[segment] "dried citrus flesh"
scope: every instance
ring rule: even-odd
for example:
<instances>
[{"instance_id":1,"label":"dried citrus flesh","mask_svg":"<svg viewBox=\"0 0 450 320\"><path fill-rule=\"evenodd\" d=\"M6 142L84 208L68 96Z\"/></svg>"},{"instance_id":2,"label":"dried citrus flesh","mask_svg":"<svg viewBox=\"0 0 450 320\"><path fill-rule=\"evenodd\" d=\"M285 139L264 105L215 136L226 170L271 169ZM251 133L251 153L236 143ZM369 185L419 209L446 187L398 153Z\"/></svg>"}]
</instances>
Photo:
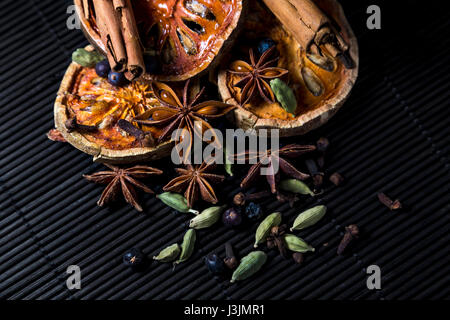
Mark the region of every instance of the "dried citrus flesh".
<instances>
[{"instance_id":1,"label":"dried citrus flesh","mask_svg":"<svg viewBox=\"0 0 450 320\"><path fill-rule=\"evenodd\" d=\"M206 69L218 54L224 43L237 25L242 9L242 0L133 0L133 9L141 40L147 54L152 55L158 64L156 70L147 70L152 77L164 80L184 80L193 76ZM98 33L94 18L86 24L95 32Z\"/></svg>"},{"instance_id":2,"label":"dried citrus flesh","mask_svg":"<svg viewBox=\"0 0 450 320\"><path fill-rule=\"evenodd\" d=\"M136 81L123 87L116 87L109 84L107 80L98 76L93 68L81 68L76 75L72 89L66 96L66 101L67 105L73 112L79 124L90 126L97 126L98 130L83 134L87 140L107 149L118 150L141 147L140 142L134 137L126 133L118 127L117 123L121 118L130 121L137 115L159 104L152 92L148 83L140 81ZM157 138L160 132L157 128L141 127L143 131L152 133L153 137Z\"/></svg>"},{"instance_id":3,"label":"dried citrus flesh","mask_svg":"<svg viewBox=\"0 0 450 320\"><path fill-rule=\"evenodd\" d=\"M277 49L280 54L280 58L277 63L277 67L287 69L289 73L286 78L282 78L293 90L297 100L297 109L294 116L298 117L320 106L322 102L335 94L341 82L343 67L341 63L337 60L335 62L335 69L331 72L327 71L319 67L306 58L306 53L293 37L293 36L286 31L278 20L272 13L255 1L252 1L250 11L244 23L240 41L232 55L231 61L239 59L248 59L248 51L249 47L245 43L254 43L254 39L270 38L277 43ZM274 103L268 103L261 99L255 99L243 106L260 118L267 119L293 120L293 116L284 110L278 102ZM302 66L310 68L321 80L324 86L324 93L319 96L314 96L307 88L303 80L301 72ZM227 73L227 86L232 95L239 101L241 92L240 88L233 85L240 80L240 77ZM323 54L327 54L326 50L322 48Z\"/></svg>"}]
</instances>

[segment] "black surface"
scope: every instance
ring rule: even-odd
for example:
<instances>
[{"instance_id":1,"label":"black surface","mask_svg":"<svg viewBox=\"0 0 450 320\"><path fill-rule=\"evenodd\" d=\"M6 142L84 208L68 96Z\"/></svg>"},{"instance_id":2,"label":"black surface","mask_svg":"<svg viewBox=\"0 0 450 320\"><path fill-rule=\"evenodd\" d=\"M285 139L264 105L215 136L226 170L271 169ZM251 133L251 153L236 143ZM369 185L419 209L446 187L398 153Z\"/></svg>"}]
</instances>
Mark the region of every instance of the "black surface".
<instances>
[{"instance_id":1,"label":"black surface","mask_svg":"<svg viewBox=\"0 0 450 320\"><path fill-rule=\"evenodd\" d=\"M95 204L103 188L83 180L81 174L93 172L103 167L69 145L48 141L45 133L53 127L53 104L57 90L74 49L87 43L80 31L66 29L68 1L1 1L2 23L0 27L0 236L0 297L12 299L380 299L431 299L448 298L448 248L449 120L448 14L434 2L411 1L398 8L376 0L382 7L382 31L369 31L365 26L367 1L342 1L359 41L360 49L360 76L351 96L342 110L328 124L303 139L310 141L324 134L332 141L329 172L339 171L346 179L346 184L338 189L328 186L325 194L316 200L307 200L293 208L269 200L265 201L266 212L281 211L286 222L291 222L297 213L317 202L325 203L330 211L320 224L298 233L316 248L316 253L308 254L302 268L283 260L273 251L261 272L250 280L230 286L211 277L202 263L202 257L213 250L223 255L224 242L230 239L241 256L251 250L256 225L236 232L220 226L198 233L198 247L192 259L173 270L171 265L153 263L147 271L135 274L121 264L122 254L131 247L141 247L150 257L166 245L182 240L188 215L176 214L152 196L143 196L144 214L140 214L123 204L115 208L99 208ZM361 227L363 236L349 256L337 257L335 252L345 226L354 222ZM376 193L381 190L400 199L409 207L401 212L390 212L377 201ZM82 290L70 292L66 287L66 267L73 263L82 268ZM380 265L382 272L382 290L367 291L365 268L372 264ZM226 184L220 192L223 198L230 199L237 190L235 182ZM155 189L168 181L161 179L149 184ZM162 161L152 165L166 168Z\"/></svg>"}]
</instances>

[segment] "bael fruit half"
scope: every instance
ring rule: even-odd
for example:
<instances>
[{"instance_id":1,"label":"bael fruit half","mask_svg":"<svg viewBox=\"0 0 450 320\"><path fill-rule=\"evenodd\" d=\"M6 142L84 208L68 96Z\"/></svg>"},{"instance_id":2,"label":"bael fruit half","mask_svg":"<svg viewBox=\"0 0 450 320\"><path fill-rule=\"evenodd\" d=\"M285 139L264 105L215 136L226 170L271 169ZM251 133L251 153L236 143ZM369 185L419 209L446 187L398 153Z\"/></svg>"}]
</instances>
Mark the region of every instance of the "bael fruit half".
<instances>
[{"instance_id":1,"label":"bael fruit half","mask_svg":"<svg viewBox=\"0 0 450 320\"><path fill-rule=\"evenodd\" d=\"M157 145L154 142L160 133L157 128L144 127L136 128L131 123L132 119L139 113L160 105L150 88L150 84L145 81L136 81L120 87L111 85L108 80L97 75L95 68L87 68L73 62L68 68L59 89L54 107L55 126L69 143L84 152L94 156L94 161L113 163L130 163L142 160L150 160L162 158L170 154L173 144L169 141L165 141ZM88 45L87 50L92 51L93 47Z\"/></svg>"},{"instance_id":2,"label":"bael fruit half","mask_svg":"<svg viewBox=\"0 0 450 320\"><path fill-rule=\"evenodd\" d=\"M354 68L346 69L338 59L332 60L332 64L324 64L320 67L308 58L304 49L284 27L278 19L258 0L249 0L250 10L242 26L239 41L231 53L230 61L224 62L219 72L218 81L219 91L224 102L237 105L241 99L242 89L234 85L241 79L229 72L233 65L233 61L240 60L249 61L249 51L251 47L255 53L267 44L259 45L255 39L269 39L275 43L280 58L272 66L285 69L290 72L281 78L293 91L297 105L292 115L278 102L271 103L262 99L254 99L234 111L234 119L237 126L245 130L250 129L279 129L280 136L292 136L304 134L326 123L341 107L349 95L358 75L359 58L357 41L347 21L342 8L336 0L322 0L314 2L339 25L341 36L350 45L349 53L354 63ZM321 85L319 89L313 87L314 83L308 83L303 79L314 79ZM323 48L324 57L331 57ZM311 94L316 89L317 95Z\"/></svg>"},{"instance_id":3,"label":"bael fruit half","mask_svg":"<svg viewBox=\"0 0 450 320\"><path fill-rule=\"evenodd\" d=\"M200 73L219 58L219 52L224 51L230 46L234 37L233 31L237 28L243 8L243 0L133 0L132 5L145 55L149 55L157 61L157 67L153 66L147 70L147 78L163 81L179 81L188 79ZM79 14L82 28L90 42L101 52L105 52L95 21L95 11L90 10L88 19L84 13L83 3L88 2L92 5L92 1L74 0Z\"/></svg>"}]
</instances>

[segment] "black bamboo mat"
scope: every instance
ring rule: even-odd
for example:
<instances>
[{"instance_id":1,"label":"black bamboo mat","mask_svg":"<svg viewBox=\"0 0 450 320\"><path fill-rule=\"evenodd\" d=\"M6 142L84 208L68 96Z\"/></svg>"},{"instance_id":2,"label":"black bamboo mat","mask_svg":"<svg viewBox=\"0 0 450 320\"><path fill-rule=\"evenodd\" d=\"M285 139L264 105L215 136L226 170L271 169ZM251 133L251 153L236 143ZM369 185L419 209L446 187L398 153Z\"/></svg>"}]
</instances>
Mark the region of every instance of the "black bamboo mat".
<instances>
[{"instance_id":1,"label":"black bamboo mat","mask_svg":"<svg viewBox=\"0 0 450 320\"><path fill-rule=\"evenodd\" d=\"M379 300L448 298L449 128L449 39L446 35L450 23L447 15L430 1L426 8L413 1L396 9L386 2L376 1L382 8L382 31L370 31L366 27L368 1L343 1L344 8L359 40L360 50L360 76L351 96L342 110L326 125L300 140L310 141L326 135L332 144L329 160L329 172L339 171L346 179L346 184L339 188L328 186L324 196L299 203L294 208L268 200L264 204L267 212L282 211L285 222L291 222L298 212L318 202L328 205L329 213L319 224L299 234L316 248L316 252L308 255L302 267L281 259L275 252L270 252L268 262L258 274L250 280L230 286L209 276L201 258L213 250L223 255L223 244L230 239L241 257L251 250L256 226L236 231L219 226L198 233L198 247L192 258L172 271L171 265L153 263L144 273L134 273L121 264L122 254L131 247L140 247L150 257L166 245L181 241L188 216L175 213L151 196L141 198L146 212L141 215L124 204L111 208L99 208L95 204L103 189L84 180L80 175L93 172L103 167L69 145L48 141L45 133L53 127L53 101L73 50L88 43L80 31L66 28L68 1L5 0L0 3L2 18L0 26L0 223L0 297L11 299L362 299ZM343 228L350 223L359 224L363 235L351 253L343 257L336 256L336 248L343 234ZM82 267L82 290L70 292L66 286L66 267L73 264ZM365 268L372 264L380 265L382 273L382 290L367 290ZM378 202L376 195L379 190L402 200L407 208L400 212L390 212ZM228 201L237 190L236 183L227 183L219 193ZM150 184L156 190L166 182L162 179ZM168 167L162 161L153 164L164 169Z\"/></svg>"}]
</instances>

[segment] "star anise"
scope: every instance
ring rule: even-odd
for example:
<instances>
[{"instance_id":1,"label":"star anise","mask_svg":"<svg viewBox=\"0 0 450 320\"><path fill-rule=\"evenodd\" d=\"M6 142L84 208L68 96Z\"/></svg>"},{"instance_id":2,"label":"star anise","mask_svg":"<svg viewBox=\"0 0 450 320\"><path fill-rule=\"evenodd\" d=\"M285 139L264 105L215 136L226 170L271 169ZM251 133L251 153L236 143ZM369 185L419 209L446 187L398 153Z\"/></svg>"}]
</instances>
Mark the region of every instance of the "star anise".
<instances>
[{"instance_id":1,"label":"star anise","mask_svg":"<svg viewBox=\"0 0 450 320\"><path fill-rule=\"evenodd\" d=\"M313 151L317 148L313 145L304 145L290 144L276 150L258 151L247 151L242 154L234 154L235 159L240 159L244 158L248 161L256 161L256 163L252 165L246 177L242 180L241 185L242 188L247 188L255 181L258 176L263 175L262 169L265 169L264 174L270 186L272 194L277 192L277 184L279 180L280 171L293 178L301 180L305 180L311 176L307 174L299 171L291 164L283 158L296 158L303 154ZM275 160L278 164L279 170L275 172L274 164Z\"/></svg>"},{"instance_id":2,"label":"star anise","mask_svg":"<svg viewBox=\"0 0 450 320\"><path fill-rule=\"evenodd\" d=\"M225 178L223 175L218 175L210 172L215 168L215 164L211 162L204 162L200 165L195 165L187 164L185 169L181 168L176 168L177 172L180 176L172 180L164 187L164 191L170 191L180 193L184 191L184 194L188 202L188 206L192 207L197 199L198 200L200 194L201 198L206 201L214 204L218 202L217 198L211 183L213 184L222 182Z\"/></svg>"},{"instance_id":3,"label":"star anise","mask_svg":"<svg viewBox=\"0 0 450 320\"><path fill-rule=\"evenodd\" d=\"M118 195L121 190L126 202L132 205L139 211L143 210L137 201L137 195L133 186L137 187L148 193L154 193L151 189L136 179L143 178L153 175L161 175L163 171L147 166L136 166L124 169L112 165L104 164L113 171L102 171L89 175L83 175L83 177L90 181L101 184L107 184L107 185L100 198L97 203L100 207L107 203L113 201Z\"/></svg>"},{"instance_id":4,"label":"star anise","mask_svg":"<svg viewBox=\"0 0 450 320\"><path fill-rule=\"evenodd\" d=\"M285 259L287 256L287 252L286 245L284 240L284 236L287 229L287 227L285 224L280 226L275 226L271 229L270 234L267 238L267 246L270 250L276 246L279 250L281 257L282 255Z\"/></svg>"},{"instance_id":5,"label":"star anise","mask_svg":"<svg viewBox=\"0 0 450 320\"><path fill-rule=\"evenodd\" d=\"M279 78L288 73L288 70L276 67L270 67L280 58L269 60L277 47L273 46L261 55L260 59L256 62L254 53L252 48L249 52L250 58L250 64L244 61L240 60L233 62L230 69L228 72L243 78L233 85L242 88L240 103L242 106L248 103L254 96L257 90L262 98L269 103L275 103L275 96L271 87L267 81L272 79Z\"/></svg>"},{"instance_id":6,"label":"star anise","mask_svg":"<svg viewBox=\"0 0 450 320\"><path fill-rule=\"evenodd\" d=\"M189 89L190 79L185 84L183 94L182 102L174 91L168 85L158 82L152 82L152 91L162 106L154 107L134 118L134 122L152 126L164 126L163 130L158 140L159 143L165 140L174 130L179 129L187 130L190 137L190 146L192 146L193 137L193 133L202 138L205 131L213 128L204 118L215 118L223 116L236 107L234 106L216 101L207 101L197 104L198 101L204 92L205 88L202 88L191 102L188 102ZM219 143L217 137L214 137L213 142ZM194 125L197 121L200 125Z\"/></svg>"}]
</instances>

